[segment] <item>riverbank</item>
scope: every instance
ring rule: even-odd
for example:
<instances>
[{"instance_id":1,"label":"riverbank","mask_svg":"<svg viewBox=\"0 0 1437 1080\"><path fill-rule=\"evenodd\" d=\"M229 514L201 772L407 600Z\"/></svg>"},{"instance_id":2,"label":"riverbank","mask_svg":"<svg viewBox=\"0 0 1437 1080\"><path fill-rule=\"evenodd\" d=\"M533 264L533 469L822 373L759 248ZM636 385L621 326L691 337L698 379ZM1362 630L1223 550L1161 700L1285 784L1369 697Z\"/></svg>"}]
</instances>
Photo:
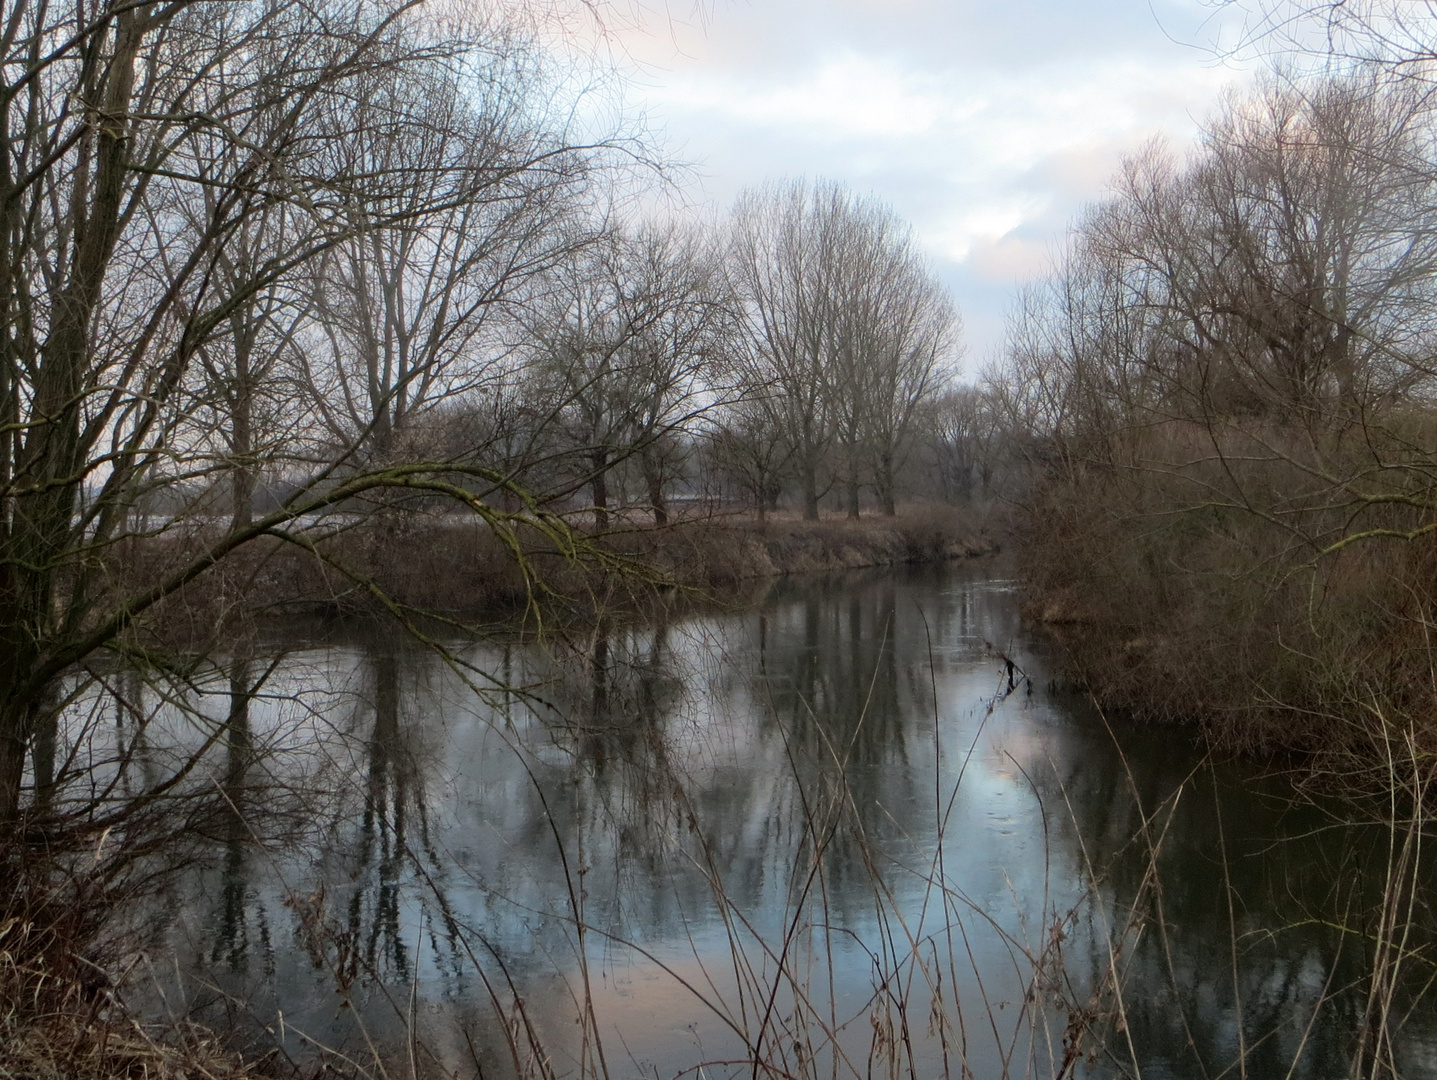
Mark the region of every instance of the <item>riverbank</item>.
<instances>
[{"instance_id":1,"label":"riverbank","mask_svg":"<svg viewBox=\"0 0 1437 1080\"><path fill-rule=\"evenodd\" d=\"M640 606L656 596L680 589L700 599L734 604L772 577L898 565L932 565L1000 552L1001 530L987 510L913 504L892 517L800 519L792 516L689 515L662 526L625 521L602 532L575 526L558 544L554 535L521 523L506 540L480 519L407 517L377 518L337 532L307 547L268 538L235 555L166 602L163 617L149 621L165 627L166 638L201 640L234 623L266 618L365 616L393 611L489 624L511 620L537 602L557 612ZM152 575L161 561L180 561L182 540L155 541L128 564L137 575Z\"/></svg>"},{"instance_id":2,"label":"riverbank","mask_svg":"<svg viewBox=\"0 0 1437 1080\"><path fill-rule=\"evenodd\" d=\"M1002 547L996 531L982 511L937 505L905 507L894 517L868 517L855 520L834 516L811 522L794 517L771 517L764 522L738 517L682 522L672 528L644 530L616 539L615 549L652 565L681 585L702 589L777 576L903 565L930 565L998 553Z\"/></svg>"},{"instance_id":3,"label":"riverbank","mask_svg":"<svg viewBox=\"0 0 1437 1080\"><path fill-rule=\"evenodd\" d=\"M1060 504L1045 515L1033 515L1016 543L1024 618L1043 628L1062 652L1062 675L1108 711L1184 733L1210 750L1290 770L1322 791L1386 798L1424 799L1437 742L1431 675L1437 655L1430 631L1432 554L1416 544L1366 545L1317 562L1260 522L1241 534L1197 520L1197 515L1167 517L1144 532L1092 505L1065 514Z\"/></svg>"},{"instance_id":4,"label":"riverbank","mask_svg":"<svg viewBox=\"0 0 1437 1080\"><path fill-rule=\"evenodd\" d=\"M0 1077L17 1080L114 1080L132 1077L163 1080L263 1080L276 1074L235 1051L220 1034L196 1023L160 1022L129 1010L111 979L133 969L139 958L127 943L115 940L108 920L121 898L102 868L100 848L74 868L55 853L24 852L11 848L0 851L0 1010Z\"/></svg>"}]
</instances>

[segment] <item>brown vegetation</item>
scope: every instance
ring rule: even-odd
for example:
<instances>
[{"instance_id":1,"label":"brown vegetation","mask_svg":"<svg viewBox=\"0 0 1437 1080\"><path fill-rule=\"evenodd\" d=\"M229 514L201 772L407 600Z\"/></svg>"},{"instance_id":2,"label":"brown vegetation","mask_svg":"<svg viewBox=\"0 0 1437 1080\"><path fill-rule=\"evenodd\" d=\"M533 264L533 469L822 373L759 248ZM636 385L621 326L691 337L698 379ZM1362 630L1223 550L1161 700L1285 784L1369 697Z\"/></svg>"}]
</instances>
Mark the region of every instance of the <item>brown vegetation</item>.
<instances>
[{"instance_id":1,"label":"brown vegetation","mask_svg":"<svg viewBox=\"0 0 1437 1080\"><path fill-rule=\"evenodd\" d=\"M171 599L153 624L167 641L195 643L231 632L236 624L280 616L363 615L399 610L409 615L491 620L511 619L536 602L544 616L591 609L594 604L633 606L658 590L680 589L698 599L734 600L729 587L781 575L907 564L930 564L997 553L999 527L977 509L912 505L892 517L806 521L794 516L769 516L761 523L743 515L689 515L661 527L638 523L601 533L575 533L582 547L563 551L540 529L517 529L518 554L481 521L409 517L389 522L366 520L310 549L275 540L259 542ZM145 574L145 562L173 563L175 537L139 546L118 572Z\"/></svg>"},{"instance_id":2,"label":"brown vegetation","mask_svg":"<svg viewBox=\"0 0 1437 1080\"><path fill-rule=\"evenodd\" d=\"M1305 754L1318 775L1387 792L1414 782L1395 761L1426 771L1437 748L1433 568L1434 387L1430 365L1437 244L1429 224L1437 196L1428 99L1408 84L1367 75L1297 85L1274 83L1228 106L1191 162L1179 163L1153 148L1128 163L1113 198L1082 221L1060 274L1029 296L1015 326L1011 367L990 389L1023 439L1033 473L1022 531L1028 611L1056 628L1076 677L1104 703L1148 717L1195 722L1209 742L1232 751Z\"/></svg>"},{"instance_id":3,"label":"brown vegetation","mask_svg":"<svg viewBox=\"0 0 1437 1080\"><path fill-rule=\"evenodd\" d=\"M912 505L889 517L850 519L835 516L812 521L789 516L769 516L761 523L745 516L685 520L669 531L648 530L615 537L616 547L671 576L676 583L703 591L736 582L780 575L906 564L931 564L995 553L1000 549L993 530L975 508Z\"/></svg>"},{"instance_id":4,"label":"brown vegetation","mask_svg":"<svg viewBox=\"0 0 1437 1080\"><path fill-rule=\"evenodd\" d=\"M214 1034L191 1024L159 1030L140 1022L125 1008L110 981L111 960L102 946L104 924L113 906L92 870L66 874L11 849L0 863L0 1041L0 1076L12 1080L110 1080L121 1077L143 1077L147 1080L239 1080L272 1074L229 1050Z\"/></svg>"}]
</instances>

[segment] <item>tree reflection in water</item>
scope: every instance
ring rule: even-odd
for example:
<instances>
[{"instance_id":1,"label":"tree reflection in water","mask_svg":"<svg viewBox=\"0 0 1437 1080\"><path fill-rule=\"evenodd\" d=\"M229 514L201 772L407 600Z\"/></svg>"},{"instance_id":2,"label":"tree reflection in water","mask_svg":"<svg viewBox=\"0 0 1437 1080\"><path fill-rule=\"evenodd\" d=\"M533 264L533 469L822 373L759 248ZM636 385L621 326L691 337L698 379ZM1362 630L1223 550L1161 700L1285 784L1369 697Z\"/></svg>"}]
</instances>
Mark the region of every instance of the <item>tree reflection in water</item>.
<instances>
[{"instance_id":1,"label":"tree reflection in water","mask_svg":"<svg viewBox=\"0 0 1437 1080\"><path fill-rule=\"evenodd\" d=\"M706 1061L708 1075L787 1073L1053 1074L1217 1075L1244 1054L1249 1075L1325 1076L1347 1069L1359 1031L1382 837L1331 822L1234 767L1205 768L1170 735L1125 730L1118 741L1078 702L1046 690L1044 651L1023 635L1008 585L959 572L875 574L784 583L754 613L671 615L643 625L607 618L571 651L512 643L468 647L449 660L388 638L296 655L278 666L274 696L256 700L251 661L231 667L222 784L236 812L209 871L191 876L153 916L202 1017L215 989L265 1023L282 1010L287 1050L303 1054L296 1030L330 1046L378 1047L486 1075L675 1075ZM251 822L278 785L316 791L307 831L291 845L255 847ZM1416 1072L1437 1042L1430 1020L1416 1010L1397 1039ZM1010 693L996 651L1017 659L1041 691ZM302 723L275 719L301 682L314 697ZM1100 1053L1092 1063L1063 1056L1076 1034ZM1102 993L1115 958L1121 974L1121 1000ZM497 689L463 677L470 670L501 673Z\"/></svg>"},{"instance_id":2,"label":"tree reflection in water","mask_svg":"<svg viewBox=\"0 0 1437 1080\"><path fill-rule=\"evenodd\" d=\"M217 922L217 932L210 958L212 962L226 961L236 972L244 972L249 962L248 921L245 914L249 891L249 876L246 865L250 845L247 820L250 816L249 777L253 749L250 725L250 707L255 688L251 684L254 663L241 655L230 661L228 675L229 708L226 720L225 761L221 791L230 810L223 835L224 857L220 892L222 909ZM260 930L268 946L267 920L260 918ZM264 946L263 954L268 955L271 950Z\"/></svg>"}]
</instances>

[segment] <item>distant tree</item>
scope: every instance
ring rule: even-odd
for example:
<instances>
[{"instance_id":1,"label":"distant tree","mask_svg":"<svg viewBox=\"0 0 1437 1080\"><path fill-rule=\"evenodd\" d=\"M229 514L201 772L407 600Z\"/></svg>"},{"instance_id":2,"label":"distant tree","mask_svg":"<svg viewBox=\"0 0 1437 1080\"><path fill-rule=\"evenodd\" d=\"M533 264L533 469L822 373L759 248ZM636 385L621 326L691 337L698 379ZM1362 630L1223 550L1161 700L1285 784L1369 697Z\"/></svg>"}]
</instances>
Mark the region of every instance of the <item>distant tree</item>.
<instances>
[{"instance_id":1,"label":"distant tree","mask_svg":"<svg viewBox=\"0 0 1437 1080\"><path fill-rule=\"evenodd\" d=\"M1002 450L1003 418L988 386L964 386L949 389L931 401L920 420L929 442L943 499L952 503L967 503L975 496L975 486L983 497L988 497Z\"/></svg>"},{"instance_id":2,"label":"distant tree","mask_svg":"<svg viewBox=\"0 0 1437 1080\"><path fill-rule=\"evenodd\" d=\"M610 478L618 462L638 459L655 523L668 521L665 456L676 445L672 439L721 395L731 313L711 260L698 239L675 230L651 227L610 234L585 246L546 274L529 303L525 319L534 400L545 403L540 411L554 414L567 438L569 454L583 463L579 474L590 491L596 527L607 527L611 503Z\"/></svg>"},{"instance_id":3,"label":"distant tree","mask_svg":"<svg viewBox=\"0 0 1437 1080\"><path fill-rule=\"evenodd\" d=\"M745 193L734 212L731 272L750 340L748 383L766 397L790 439L790 459L799 479L805 518L817 519L823 474L834 474L845 482L849 517L858 517L860 489L870 475L886 514L895 510L895 479L920 405L940 389L958 345L959 321L952 301L916 252L911 232L887 207L855 197L838 185L793 183Z\"/></svg>"},{"instance_id":4,"label":"distant tree","mask_svg":"<svg viewBox=\"0 0 1437 1080\"><path fill-rule=\"evenodd\" d=\"M750 340L748 384L766 394L790 442L791 462L799 482L804 518L818 519L822 474L834 436L828 386L838 353L836 296L828 278L837 268L831 252L848 198L837 186L829 185L810 190L802 181L746 192L735 207L733 222L732 276Z\"/></svg>"},{"instance_id":5,"label":"distant tree","mask_svg":"<svg viewBox=\"0 0 1437 1080\"><path fill-rule=\"evenodd\" d=\"M706 467L716 477L740 493L752 506L759 521L764 522L768 512L777 508L789 460L792 454L792 445L779 426L779 419L769 407L768 399L759 394L749 394L717 415L707 444Z\"/></svg>"},{"instance_id":6,"label":"distant tree","mask_svg":"<svg viewBox=\"0 0 1437 1080\"><path fill-rule=\"evenodd\" d=\"M852 333L859 346L852 351L863 360L854 369L850 392L861 404L864 442L874 462L875 486L882 511L891 517L896 511L896 478L910 449L920 411L946 385L960 348L961 323L949 293L913 251L911 237L893 238L887 251L876 253L871 265L878 285L871 309L858 321Z\"/></svg>"},{"instance_id":7,"label":"distant tree","mask_svg":"<svg viewBox=\"0 0 1437 1080\"><path fill-rule=\"evenodd\" d=\"M211 411L219 472L228 475L228 511L232 530L244 528L253 522L257 484L264 469L282 465L297 443L302 394L289 374L302 360L299 335L312 310L309 300L291 277L282 275L236 303L212 339L197 347L196 419ZM279 257L287 246L303 241L291 222L298 219L300 229L308 227L306 217L281 204L265 206L238 224L231 248L217 254L213 271L222 291L241 291L266 261ZM168 248L157 245L157 258L169 259ZM208 201L215 197L208 188L200 194Z\"/></svg>"}]
</instances>

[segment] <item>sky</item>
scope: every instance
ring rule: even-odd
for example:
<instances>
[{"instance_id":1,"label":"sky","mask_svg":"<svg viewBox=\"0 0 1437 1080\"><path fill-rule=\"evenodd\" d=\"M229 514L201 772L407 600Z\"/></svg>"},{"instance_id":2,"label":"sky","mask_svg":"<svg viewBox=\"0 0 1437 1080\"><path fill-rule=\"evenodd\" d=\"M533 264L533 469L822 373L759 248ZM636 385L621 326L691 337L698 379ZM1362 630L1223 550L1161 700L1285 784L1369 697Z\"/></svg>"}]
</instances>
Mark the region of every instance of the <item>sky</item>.
<instances>
[{"instance_id":1,"label":"sky","mask_svg":"<svg viewBox=\"0 0 1437 1080\"><path fill-rule=\"evenodd\" d=\"M1124 156L1158 136L1180 151L1189 147L1226 88L1252 77L1248 67L1221 58L1241 30L1230 8L1205 0L758 0L652 0L636 20L614 32L630 70L627 94L672 155L691 166L690 199L722 210L743 187L792 176L836 180L887 203L914 226L919 244L952 290L967 324L965 369L972 374L1001 345L1004 316L1019 285L1045 272L1072 219L1086 203L1101 197Z\"/></svg>"}]
</instances>

